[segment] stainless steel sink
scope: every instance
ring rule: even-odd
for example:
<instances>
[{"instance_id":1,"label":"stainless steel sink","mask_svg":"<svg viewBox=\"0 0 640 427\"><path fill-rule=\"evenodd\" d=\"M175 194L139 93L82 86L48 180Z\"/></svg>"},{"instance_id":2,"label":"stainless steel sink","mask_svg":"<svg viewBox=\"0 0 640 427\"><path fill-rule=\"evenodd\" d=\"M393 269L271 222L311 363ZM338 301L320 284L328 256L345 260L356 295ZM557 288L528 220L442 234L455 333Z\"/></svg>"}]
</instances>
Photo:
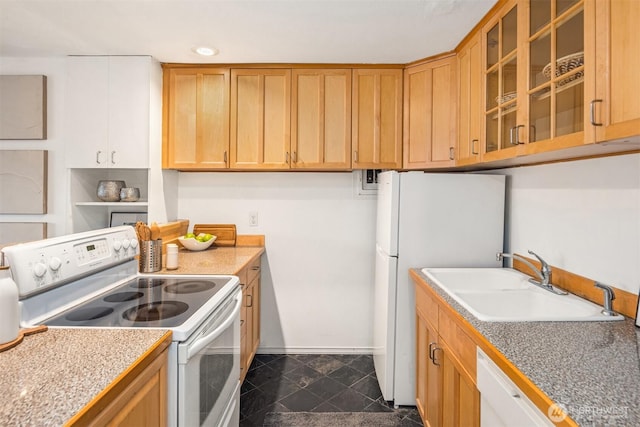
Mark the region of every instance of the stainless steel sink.
<instances>
[{"instance_id":1,"label":"stainless steel sink","mask_svg":"<svg viewBox=\"0 0 640 427\"><path fill-rule=\"evenodd\" d=\"M612 321L623 320L624 316L604 316L601 307L575 295L557 295L528 283L529 276L511 268L425 268L421 271L426 275L479 320L494 322L549 321Z\"/></svg>"}]
</instances>

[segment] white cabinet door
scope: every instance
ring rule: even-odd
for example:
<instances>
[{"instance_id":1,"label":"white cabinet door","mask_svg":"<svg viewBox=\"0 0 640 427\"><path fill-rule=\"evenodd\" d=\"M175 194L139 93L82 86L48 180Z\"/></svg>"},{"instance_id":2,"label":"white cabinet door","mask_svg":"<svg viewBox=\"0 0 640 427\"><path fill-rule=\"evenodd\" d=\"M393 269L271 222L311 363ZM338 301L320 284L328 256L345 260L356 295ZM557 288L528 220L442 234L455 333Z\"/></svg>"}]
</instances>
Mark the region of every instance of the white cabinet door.
<instances>
[{"instance_id":1,"label":"white cabinet door","mask_svg":"<svg viewBox=\"0 0 640 427\"><path fill-rule=\"evenodd\" d=\"M66 104L66 158L67 166L71 168L108 168L108 146L108 57L69 57L67 61Z\"/></svg>"},{"instance_id":2,"label":"white cabinet door","mask_svg":"<svg viewBox=\"0 0 640 427\"><path fill-rule=\"evenodd\" d=\"M140 57L111 57L109 61L109 121L108 126L109 148L109 166L116 168L147 168L149 164L150 73L151 57L142 56Z\"/></svg>"},{"instance_id":3,"label":"white cabinet door","mask_svg":"<svg viewBox=\"0 0 640 427\"><path fill-rule=\"evenodd\" d=\"M68 57L67 69L66 112L67 168L149 168L149 135L150 81L151 57L85 57Z\"/></svg>"}]
</instances>

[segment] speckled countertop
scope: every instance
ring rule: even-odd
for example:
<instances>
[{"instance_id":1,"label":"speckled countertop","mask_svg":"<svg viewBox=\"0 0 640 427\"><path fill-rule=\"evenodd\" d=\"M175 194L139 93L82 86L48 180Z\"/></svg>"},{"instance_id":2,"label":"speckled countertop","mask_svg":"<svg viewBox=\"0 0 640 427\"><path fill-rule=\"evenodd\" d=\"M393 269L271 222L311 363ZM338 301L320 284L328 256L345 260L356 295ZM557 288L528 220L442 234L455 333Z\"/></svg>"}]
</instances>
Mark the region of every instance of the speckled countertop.
<instances>
[{"instance_id":1,"label":"speckled countertop","mask_svg":"<svg viewBox=\"0 0 640 427\"><path fill-rule=\"evenodd\" d=\"M264 247L243 246L229 247L216 247L214 246L202 251L190 251L180 247L178 254L178 268L171 270L164 268L165 263L163 259L163 269L158 274L236 274L253 259L261 255L264 251Z\"/></svg>"},{"instance_id":2,"label":"speckled countertop","mask_svg":"<svg viewBox=\"0 0 640 427\"><path fill-rule=\"evenodd\" d=\"M634 320L627 318L623 321L603 322L485 322L477 319L418 269L413 269L415 273L480 333L553 401L564 406L572 419L582 426L640 426L640 329L635 327Z\"/></svg>"},{"instance_id":3,"label":"speckled countertop","mask_svg":"<svg viewBox=\"0 0 640 427\"><path fill-rule=\"evenodd\" d=\"M17 346L0 354L0 426L59 426L68 421L162 338L168 330L150 329L135 329L51 328L45 332L28 336Z\"/></svg>"}]
</instances>

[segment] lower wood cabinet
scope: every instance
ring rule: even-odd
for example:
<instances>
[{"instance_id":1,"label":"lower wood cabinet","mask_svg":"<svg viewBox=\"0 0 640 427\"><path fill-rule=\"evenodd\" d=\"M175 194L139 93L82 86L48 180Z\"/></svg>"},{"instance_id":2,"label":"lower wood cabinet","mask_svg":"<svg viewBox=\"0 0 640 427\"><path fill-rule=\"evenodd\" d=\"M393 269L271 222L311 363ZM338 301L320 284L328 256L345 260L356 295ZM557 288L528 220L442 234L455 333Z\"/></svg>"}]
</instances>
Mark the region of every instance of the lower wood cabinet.
<instances>
[{"instance_id":1,"label":"lower wood cabinet","mask_svg":"<svg viewBox=\"0 0 640 427\"><path fill-rule=\"evenodd\" d=\"M434 351L434 357L440 365L442 385L442 401L441 405L442 422L441 426L453 426L476 427L480 426L480 395L475 383L475 379L469 376L466 369L457 358L455 353L447 346L445 342L440 342L438 348L442 350L441 360L437 360L437 356Z\"/></svg>"},{"instance_id":2,"label":"lower wood cabinet","mask_svg":"<svg viewBox=\"0 0 640 427\"><path fill-rule=\"evenodd\" d=\"M167 425L167 380L168 346L154 358L153 353L147 357L153 360L137 374L136 372L137 366L133 366L124 378L115 383L107 389L104 395L94 401L70 421L68 425L78 426L162 427ZM134 377L130 381L129 377Z\"/></svg>"},{"instance_id":3,"label":"lower wood cabinet","mask_svg":"<svg viewBox=\"0 0 640 427\"><path fill-rule=\"evenodd\" d=\"M441 370L439 366L434 363L431 357L431 351L438 343L438 336L437 331L426 319L419 311L417 317L417 327L416 346L417 350L416 383L416 405L422 419L426 426L434 427L440 425L442 392L441 389Z\"/></svg>"},{"instance_id":4,"label":"lower wood cabinet","mask_svg":"<svg viewBox=\"0 0 640 427\"><path fill-rule=\"evenodd\" d=\"M476 345L453 321L420 286L416 286L416 319L417 323L416 349L417 353L416 372L416 404L421 417L425 425L431 427L447 426L474 427L480 425L480 396L476 386L475 374L476 370L475 359Z\"/></svg>"},{"instance_id":5,"label":"lower wood cabinet","mask_svg":"<svg viewBox=\"0 0 640 427\"><path fill-rule=\"evenodd\" d=\"M243 292L243 305L241 311L241 373L240 380L243 381L255 356L260 340L260 276L261 262L259 257L250 262L238 275L240 279Z\"/></svg>"}]
</instances>

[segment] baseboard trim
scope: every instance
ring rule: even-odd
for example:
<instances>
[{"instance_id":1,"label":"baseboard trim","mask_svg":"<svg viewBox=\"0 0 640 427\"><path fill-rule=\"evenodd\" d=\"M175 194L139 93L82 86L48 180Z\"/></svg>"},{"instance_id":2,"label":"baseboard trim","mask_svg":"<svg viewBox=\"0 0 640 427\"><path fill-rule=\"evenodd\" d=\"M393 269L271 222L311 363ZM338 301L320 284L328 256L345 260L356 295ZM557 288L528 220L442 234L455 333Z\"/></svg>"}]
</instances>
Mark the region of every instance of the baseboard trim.
<instances>
[{"instance_id":1,"label":"baseboard trim","mask_svg":"<svg viewBox=\"0 0 640 427\"><path fill-rule=\"evenodd\" d=\"M260 346L257 351L258 354L365 354L369 355L373 354L373 348L369 347L293 347L289 346L285 347L266 347Z\"/></svg>"}]
</instances>

